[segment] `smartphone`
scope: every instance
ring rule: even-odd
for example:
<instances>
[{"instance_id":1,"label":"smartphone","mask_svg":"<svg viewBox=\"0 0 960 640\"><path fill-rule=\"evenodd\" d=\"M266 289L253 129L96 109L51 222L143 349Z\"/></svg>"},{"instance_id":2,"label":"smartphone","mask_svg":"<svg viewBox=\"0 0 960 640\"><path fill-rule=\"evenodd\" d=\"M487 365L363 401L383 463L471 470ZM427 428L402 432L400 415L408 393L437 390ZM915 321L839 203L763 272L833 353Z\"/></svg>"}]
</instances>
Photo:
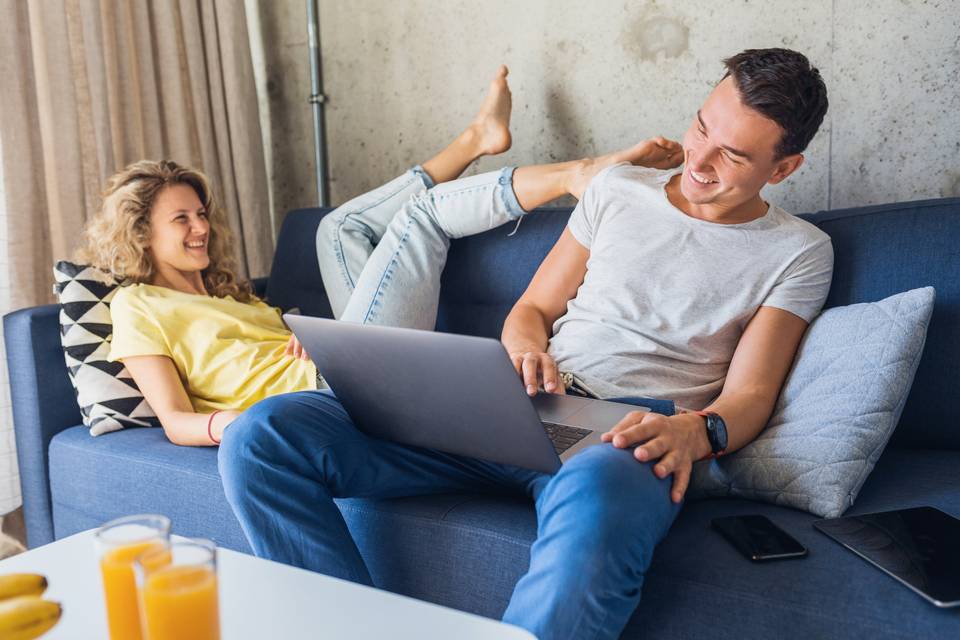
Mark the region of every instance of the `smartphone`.
<instances>
[{"instance_id":1,"label":"smartphone","mask_svg":"<svg viewBox=\"0 0 960 640\"><path fill-rule=\"evenodd\" d=\"M780 559L803 557L807 555L807 550L795 539L764 516L760 515L745 515L716 518L710 523L718 531L744 555L749 559L756 562Z\"/></svg>"}]
</instances>

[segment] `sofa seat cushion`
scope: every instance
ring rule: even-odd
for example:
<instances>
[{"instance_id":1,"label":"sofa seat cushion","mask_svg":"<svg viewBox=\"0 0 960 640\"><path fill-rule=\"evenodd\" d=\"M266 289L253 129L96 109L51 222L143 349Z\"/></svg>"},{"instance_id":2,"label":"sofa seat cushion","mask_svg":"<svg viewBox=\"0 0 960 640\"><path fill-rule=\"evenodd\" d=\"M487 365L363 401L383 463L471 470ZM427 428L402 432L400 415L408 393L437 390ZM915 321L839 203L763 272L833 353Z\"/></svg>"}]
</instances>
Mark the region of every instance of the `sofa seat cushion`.
<instances>
[{"instance_id":1,"label":"sofa seat cushion","mask_svg":"<svg viewBox=\"0 0 960 640\"><path fill-rule=\"evenodd\" d=\"M713 499L687 503L669 534L657 550L643 590L643 600L623 637L677 638L703 634L713 637L851 637L869 633L878 637L960 637L960 611L939 610L811 527L815 517L792 509L738 499ZM392 591L491 617L499 617L529 560L529 547L536 534L536 518L531 502L522 498L465 494L382 500L343 500L338 503L377 584ZM211 538L224 547L250 552L221 489L215 449L172 446L158 429L128 429L91 439L84 426L76 426L57 435L49 446L55 529L58 538L130 513L160 512L172 517L174 533ZM956 469L960 467L960 452L886 450L849 513L861 513L928 504L960 517L960 492L956 488ZM750 563L709 527L712 517L751 513L765 514L792 534L811 551L806 559L760 564Z\"/></svg>"},{"instance_id":2,"label":"sofa seat cushion","mask_svg":"<svg viewBox=\"0 0 960 640\"><path fill-rule=\"evenodd\" d=\"M643 601L622 637L683 638L701 636L719 638L768 637L788 638L855 637L869 633L876 637L960 637L960 612L939 610L811 527L816 517L791 509L738 499L714 499L688 503L656 554L643 591ZM341 508L377 583L394 591L495 618L503 612L516 582L527 568L530 544L536 535L536 519L530 503L522 499L468 495L374 501L344 501ZM960 452L893 450L884 453L849 513L861 513L929 504L960 517L960 494L955 487ZM751 513L765 514L800 540L810 551L806 559L762 564L750 563L709 527L711 518ZM744 618L743 611L761 612Z\"/></svg>"},{"instance_id":3,"label":"sofa seat cushion","mask_svg":"<svg viewBox=\"0 0 960 640\"><path fill-rule=\"evenodd\" d=\"M641 604L628 629L646 632L651 637L693 637L701 634L716 638L771 637L784 638L834 637L960 637L960 610L940 610L812 527L816 517L799 511L738 499L715 499L688 503L654 556ZM960 467L960 452L889 449L884 453L847 515L927 505L935 507L960 518L960 494L956 482L956 469ZM766 563L747 562L727 541L711 530L710 521L719 516L762 513L797 538L809 551L808 558ZM675 620L676 611L689 610L693 619ZM754 612L744 618L744 610Z\"/></svg>"},{"instance_id":4,"label":"sofa seat cushion","mask_svg":"<svg viewBox=\"0 0 960 640\"><path fill-rule=\"evenodd\" d=\"M643 591L643 600L623 637L665 638L711 637L716 638L770 637L787 638L832 637L960 637L960 611L939 610L813 528L815 517L801 511L739 499L714 499L688 503L656 554ZM390 590L496 618L504 610L517 580L527 569L530 545L536 534L536 518L530 503L522 499L466 495L374 501L346 501L340 506L377 583ZM930 504L960 518L960 492L956 487L956 469L960 467L960 452L893 450L884 453L849 513L861 513ZM750 563L709 527L712 517L755 513L766 515L800 540L810 551L806 559L760 564Z\"/></svg>"},{"instance_id":5,"label":"sofa seat cushion","mask_svg":"<svg viewBox=\"0 0 960 640\"><path fill-rule=\"evenodd\" d=\"M57 539L97 526L116 517L139 513L161 513L171 518L174 534L212 539L221 546L249 552L249 547L223 493L217 466L217 449L213 447L181 447L170 444L160 428L129 428L92 439L85 427L76 426L57 434L51 441L49 452L54 532Z\"/></svg>"}]
</instances>

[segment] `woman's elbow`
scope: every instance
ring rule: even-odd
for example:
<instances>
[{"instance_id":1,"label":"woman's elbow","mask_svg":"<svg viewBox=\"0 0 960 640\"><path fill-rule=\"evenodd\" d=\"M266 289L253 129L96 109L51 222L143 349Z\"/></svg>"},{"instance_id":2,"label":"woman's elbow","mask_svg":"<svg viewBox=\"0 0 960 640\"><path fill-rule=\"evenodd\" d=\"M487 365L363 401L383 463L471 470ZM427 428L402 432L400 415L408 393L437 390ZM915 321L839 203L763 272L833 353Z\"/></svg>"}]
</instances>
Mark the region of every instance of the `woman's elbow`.
<instances>
[{"instance_id":1,"label":"woman's elbow","mask_svg":"<svg viewBox=\"0 0 960 640\"><path fill-rule=\"evenodd\" d=\"M180 446L196 446L186 438L184 431L176 419L171 416L158 416L161 426L166 437L172 444Z\"/></svg>"}]
</instances>

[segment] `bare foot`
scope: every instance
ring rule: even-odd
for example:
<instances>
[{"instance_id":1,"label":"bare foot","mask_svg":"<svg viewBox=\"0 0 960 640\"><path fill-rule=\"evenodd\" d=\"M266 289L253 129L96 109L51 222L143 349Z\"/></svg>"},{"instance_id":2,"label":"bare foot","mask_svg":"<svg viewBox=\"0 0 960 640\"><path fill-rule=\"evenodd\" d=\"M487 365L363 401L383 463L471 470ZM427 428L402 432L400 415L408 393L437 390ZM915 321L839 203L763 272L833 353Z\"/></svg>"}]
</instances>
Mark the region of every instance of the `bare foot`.
<instances>
[{"instance_id":1,"label":"bare foot","mask_svg":"<svg viewBox=\"0 0 960 640\"><path fill-rule=\"evenodd\" d=\"M478 155L494 155L504 152L510 148L512 141L509 127L512 103L511 93L507 81L508 69L505 65L501 65L489 87L487 94L477 115L468 127L467 131L473 139L477 149Z\"/></svg>"},{"instance_id":2,"label":"bare foot","mask_svg":"<svg viewBox=\"0 0 960 640\"><path fill-rule=\"evenodd\" d=\"M579 200L588 184L596 174L608 167L626 162L634 165L662 169L669 169L680 165L683 160L683 150L681 144L659 136L641 142L632 147L593 158L588 158L575 163L567 183L567 191Z\"/></svg>"},{"instance_id":3,"label":"bare foot","mask_svg":"<svg viewBox=\"0 0 960 640\"><path fill-rule=\"evenodd\" d=\"M422 164L422 168L437 184L457 178L470 164L481 156L499 154L510 148L512 142L509 127L512 103L511 94L506 78L509 72L506 66L501 65L489 87L488 91L477 115L466 128L442 151Z\"/></svg>"}]
</instances>

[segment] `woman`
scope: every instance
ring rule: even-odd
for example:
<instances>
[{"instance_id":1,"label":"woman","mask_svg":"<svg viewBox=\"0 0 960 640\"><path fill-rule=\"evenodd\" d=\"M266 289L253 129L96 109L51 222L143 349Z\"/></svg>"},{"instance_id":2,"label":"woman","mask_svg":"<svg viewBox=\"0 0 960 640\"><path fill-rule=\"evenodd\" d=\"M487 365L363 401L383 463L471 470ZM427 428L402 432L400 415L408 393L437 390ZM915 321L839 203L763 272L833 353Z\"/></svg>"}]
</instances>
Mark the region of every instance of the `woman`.
<instances>
[{"instance_id":1,"label":"woman","mask_svg":"<svg viewBox=\"0 0 960 640\"><path fill-rule=\"evenodd\" d=\"M240 412L266 396L318 388L316 368L282 321L279 311L253 296L249 284L235 278L227 224L203 175L170 162L140 161L109 180L102 210L85 231L86 245L78 257L132 284L119 289L112 302L113 334L110 358L123 362L159 418L168 438L177 445L217 445L225 428ZM442 152L392 181L339 207L321 222L317 238L321 276L337 319L432 330L436 318L440 278L450 239L479 233L520 218L528 211L568 193L579 198L590 179L604 167L623 162L666 168L681 163L681 145L659 138L613 154L580 161L503 170L455 180L478 157L509 150L511 98L504 65L497 72L475 120Z\"/></svg>"}]
</instances>

